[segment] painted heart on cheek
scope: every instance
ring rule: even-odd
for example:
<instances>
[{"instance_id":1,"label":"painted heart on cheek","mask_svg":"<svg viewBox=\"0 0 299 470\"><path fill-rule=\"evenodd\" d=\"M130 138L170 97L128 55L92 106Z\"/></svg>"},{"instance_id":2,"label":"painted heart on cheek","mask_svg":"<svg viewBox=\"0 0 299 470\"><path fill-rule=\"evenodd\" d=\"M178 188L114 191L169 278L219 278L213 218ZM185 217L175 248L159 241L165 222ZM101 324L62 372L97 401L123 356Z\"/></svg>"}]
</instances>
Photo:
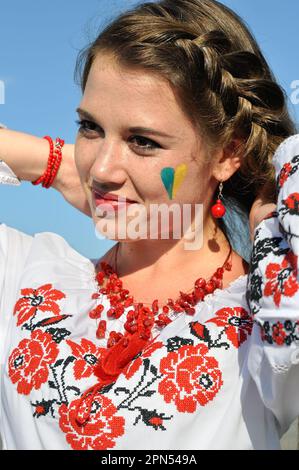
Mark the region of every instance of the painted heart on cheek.
<instances>
[{"instance_id":1,"label":"painted heart on cheek","mask_svg":"<svg viewBox=\"0 0 299 470\"><path fill-rule=\"evenodd\" d=\"M180 187L185 179L187 172L187 164L181 164L175 169L171 167L167 167L161 170L161 178L164 186L169 196L170 200L174 199L177 192Z\"/></svg>"}]
</instances>

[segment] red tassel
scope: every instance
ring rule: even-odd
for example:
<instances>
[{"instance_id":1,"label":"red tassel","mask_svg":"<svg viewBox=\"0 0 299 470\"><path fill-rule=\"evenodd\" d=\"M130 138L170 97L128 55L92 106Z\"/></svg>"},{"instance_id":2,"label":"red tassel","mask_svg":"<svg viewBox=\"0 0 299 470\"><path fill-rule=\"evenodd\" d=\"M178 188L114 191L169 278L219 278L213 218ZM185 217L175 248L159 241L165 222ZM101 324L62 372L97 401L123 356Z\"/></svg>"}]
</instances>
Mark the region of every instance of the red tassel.
<instances>
[{"instance_id":1,"label":"red tassel","mask_svg":"<svg viewBox=\"0 0 299 470\"><path fill-rule=\"evenodd\" d=\"M148 342L147 339L140 338L140 334L136 333L130 338L123 337L120 341L106 351L102 356L99 363L94 370L94 374L98 377L101 382L107 382L109 379L109 383L114 382L128 363L140 352L141 352Z\"/></svg>"}]
</instances>

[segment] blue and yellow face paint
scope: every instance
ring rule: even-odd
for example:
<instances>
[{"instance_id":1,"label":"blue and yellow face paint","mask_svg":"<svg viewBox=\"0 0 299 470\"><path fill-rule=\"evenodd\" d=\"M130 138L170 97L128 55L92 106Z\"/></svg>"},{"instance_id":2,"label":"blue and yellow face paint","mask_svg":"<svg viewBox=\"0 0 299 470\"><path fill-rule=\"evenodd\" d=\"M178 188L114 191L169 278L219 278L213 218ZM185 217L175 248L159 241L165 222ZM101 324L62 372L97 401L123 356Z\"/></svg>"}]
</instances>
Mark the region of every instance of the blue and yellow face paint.
<instances>
[{"instance_id":1,"label":"blue and yellow face paint","mask_svg":"<svg viewBox=\"0 0 299 470\"><path fill-rule=\"evenodd\" d=\"M175 169L171 167L167 167L161 170L161 178L164 186L169 196L171 201L175 197L178 190L182 184L186 176L187 172L187 164L181 164Z\"/></svg>"}]
</instances>

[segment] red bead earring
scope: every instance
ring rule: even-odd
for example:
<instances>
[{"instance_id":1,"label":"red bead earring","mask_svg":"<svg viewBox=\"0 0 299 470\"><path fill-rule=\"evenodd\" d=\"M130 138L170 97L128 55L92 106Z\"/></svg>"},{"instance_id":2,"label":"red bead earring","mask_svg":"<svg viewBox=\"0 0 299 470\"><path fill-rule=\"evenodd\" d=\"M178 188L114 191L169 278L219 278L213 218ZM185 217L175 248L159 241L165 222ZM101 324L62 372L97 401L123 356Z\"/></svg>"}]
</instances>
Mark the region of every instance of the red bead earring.
<instances>
[{"instance_id":1,"label":"red bead earring","mask_svg":"<svg viewBox=\"0 0 299 470\"><path fill-rule=\"evenodd\" d=\"M219 189L219 193L218 198L215 205L212 206L211 211L212 214L214 218L218 219L223 218L226 212L226 209L221 200L221 198L223 198L222 192L223 188L223 184L221 181Z\"/></svg>"}]
</instances>

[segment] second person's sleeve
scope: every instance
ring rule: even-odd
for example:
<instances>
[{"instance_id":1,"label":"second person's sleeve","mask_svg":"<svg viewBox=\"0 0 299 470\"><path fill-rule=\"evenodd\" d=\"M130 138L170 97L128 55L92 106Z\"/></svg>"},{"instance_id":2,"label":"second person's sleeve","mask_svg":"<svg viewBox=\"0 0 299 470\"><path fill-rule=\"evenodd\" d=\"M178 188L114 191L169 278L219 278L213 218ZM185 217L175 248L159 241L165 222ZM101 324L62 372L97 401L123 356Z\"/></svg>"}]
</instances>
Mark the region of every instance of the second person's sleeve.
<instances>
[{"instance_id":1,"label":"second person's sleeve","mask_svg":"<svg viewBox=\"0 0 299 470\"><path fill-rule=\"evenodd\" d=\"M254 322L248 359L248 366L265 406L272 411L276 418L280 429L281 436L285 433L299 414L299 277L298 273L299 239L299 134L284 141L275 153L273 162L276 170L278 199L276 211L268 215L256 229L248 279L247 296Z\"/></svg>"}]
</instances>

